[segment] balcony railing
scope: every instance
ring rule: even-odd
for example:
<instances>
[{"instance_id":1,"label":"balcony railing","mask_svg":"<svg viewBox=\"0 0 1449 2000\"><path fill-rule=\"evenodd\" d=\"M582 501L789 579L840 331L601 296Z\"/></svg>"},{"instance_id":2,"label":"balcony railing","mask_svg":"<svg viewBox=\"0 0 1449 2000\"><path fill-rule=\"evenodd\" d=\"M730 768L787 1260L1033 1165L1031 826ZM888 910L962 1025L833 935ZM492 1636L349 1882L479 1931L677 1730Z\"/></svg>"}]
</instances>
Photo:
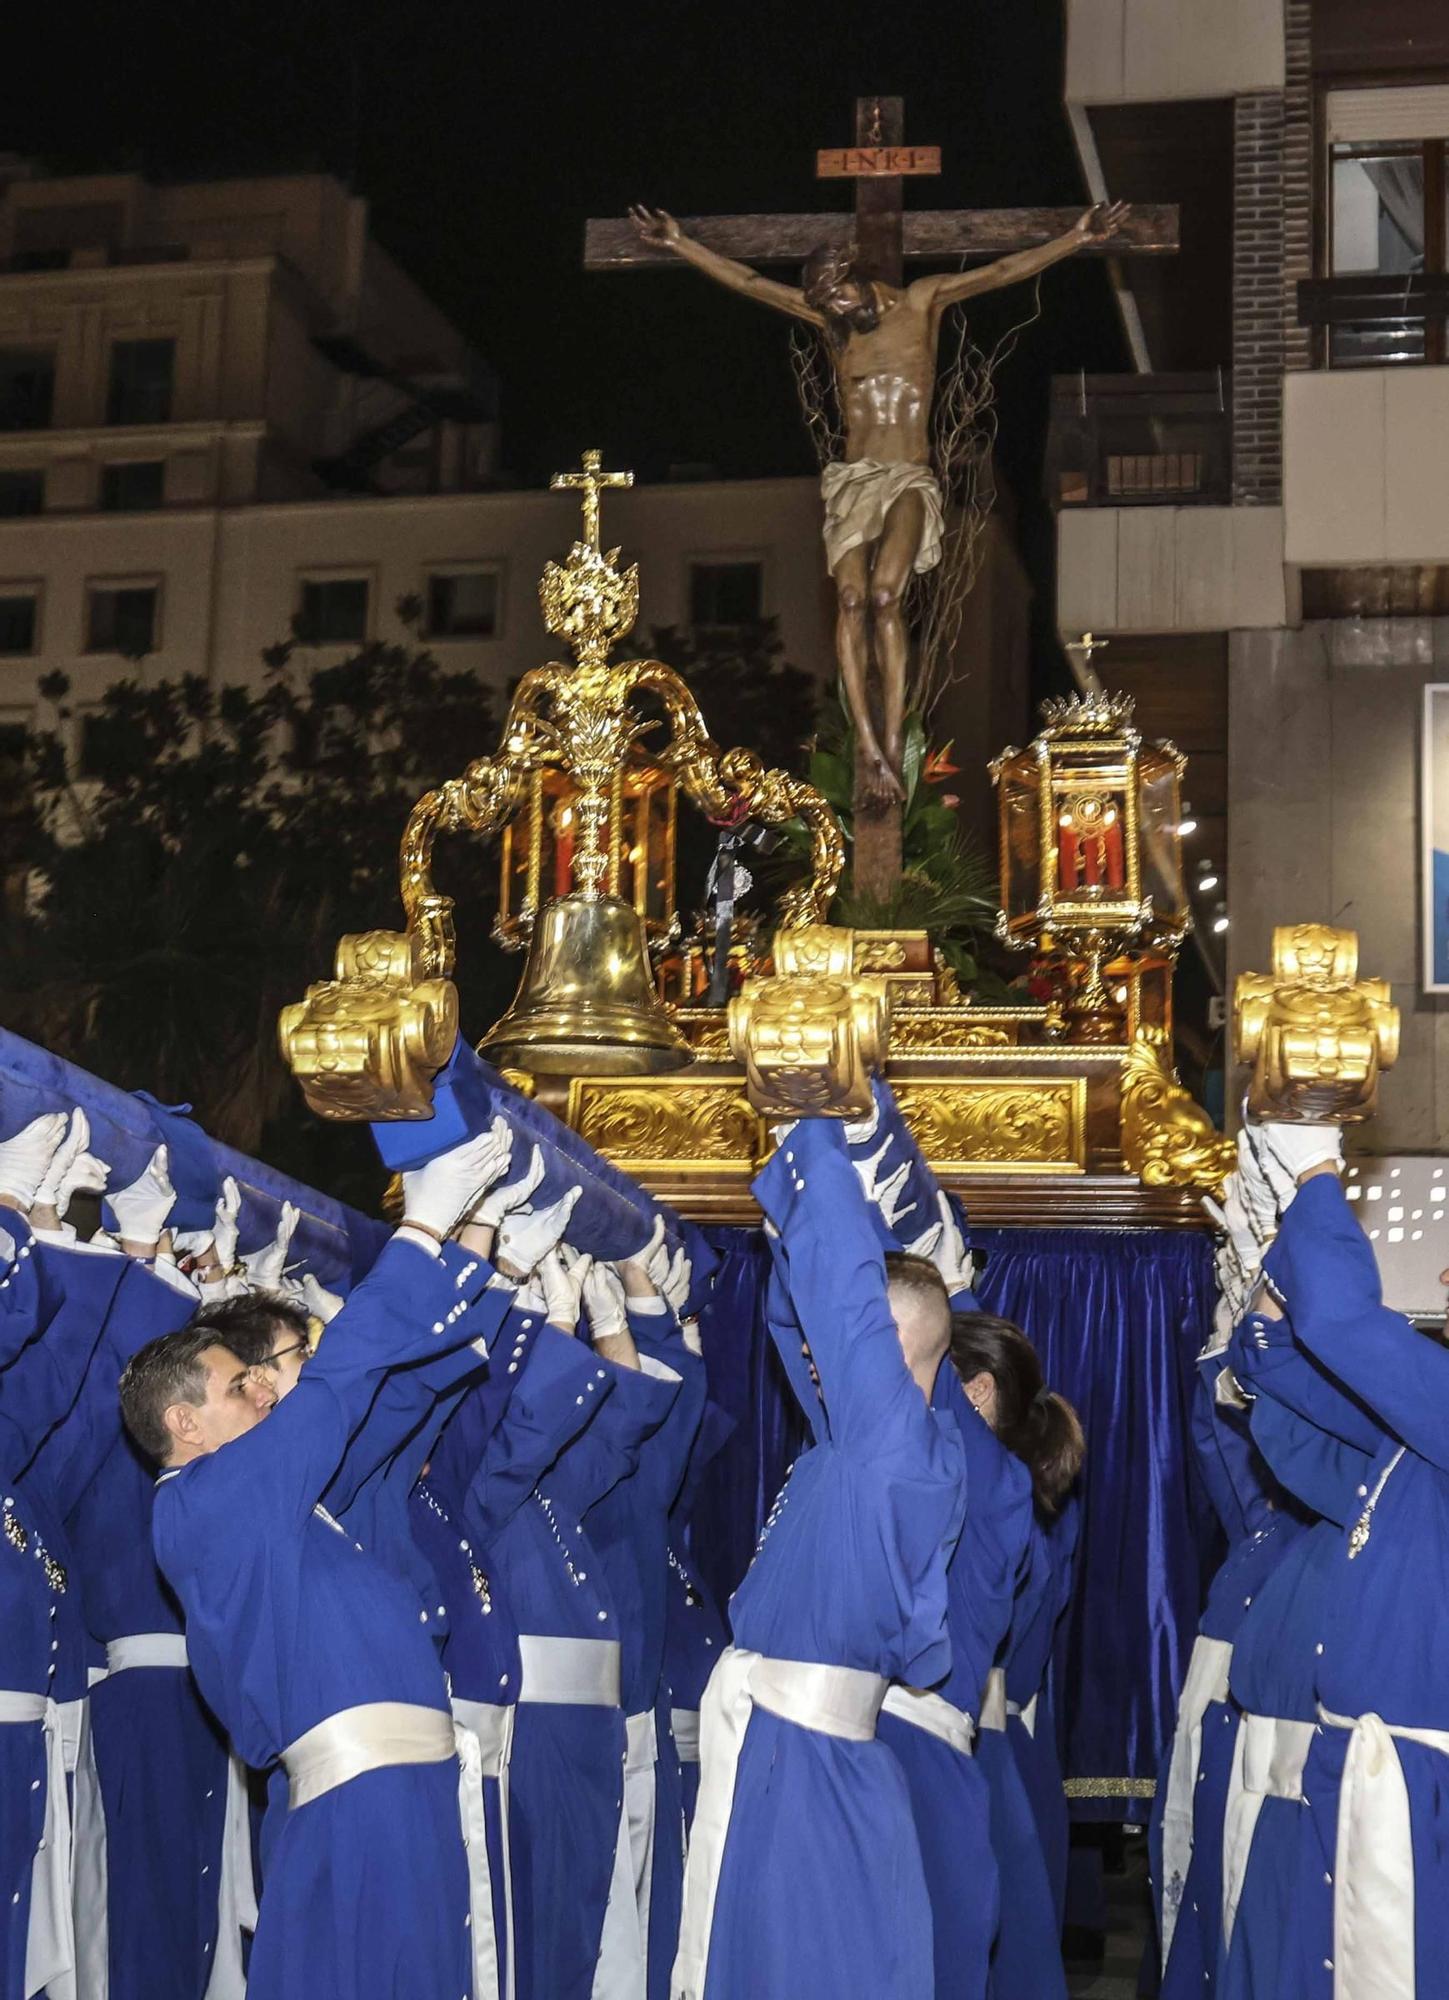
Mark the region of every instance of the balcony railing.
<instances>
[{"instance_id":1,"label":"balcony railing","mask_svg":"<svg viewBox=\"0 0 1449 2000\"><path fill-rule=\"evenodd\" d=\"M1222 371L1208 374L1076 376L1054 377L1047 459L1048 495L1052 506L1219 505L1229 502L1231 376Z\"/></svg>"},{"instance_id":2,"label":"balcony railing","mask_svg":"<svg viewBox=\"0 0 1449 2000\"><path fill-rule=\"evenodd\" d=\"M1406 362L1442 362L1446 359L1445 326L1449 316L1449 275L1433 273L1373 274L1336 276L1300 281L1297 289L1298 323L1316 330L1331 366L1384 365Z\"/></svg>"}]
</instances>

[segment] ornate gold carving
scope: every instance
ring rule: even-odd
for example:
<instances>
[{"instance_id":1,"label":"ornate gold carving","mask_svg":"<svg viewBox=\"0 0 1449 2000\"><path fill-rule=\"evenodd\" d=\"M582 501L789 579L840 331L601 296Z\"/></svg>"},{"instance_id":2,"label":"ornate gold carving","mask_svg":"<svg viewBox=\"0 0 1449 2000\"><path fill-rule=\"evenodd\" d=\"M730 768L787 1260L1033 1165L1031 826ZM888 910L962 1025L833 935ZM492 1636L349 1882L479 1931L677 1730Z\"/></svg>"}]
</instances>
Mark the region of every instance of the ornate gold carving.
<instances>
[{"instance_id":1,"label":"ornate gold carving","mask_svg":"<svg viewBox=\"0 0 1449 2000\"><path fill-rule=\"evenodd\" d=\"M853 959L853 969L858 973L890 972L905 967L908 955L907 947L900 939L886 936L860 936L856 938Z\"/></svg>"},{"instance_id":2,"label":"ornate gold carving","mask_svg":"<svg viewBox=\"0 0 1449 2000\"><path fill-rule=\"evenodd\" d=\"M647 1169L718 1174L722 1168L736 1168L743 1177L751 1174L766 1145L765 1124L749 1103L740 1080L696 1081L685 1076L665 1084L653 1081L579 1077L571 1081L567 1115L569 1124L611 1161L631 1172Z\"/></svg>"},{"instance_id":3,"label":"ornate gold carving","mask_svg":"<svg viewBox=\"0 0 1449 2000\"><path fill-rule=\"evenodd\" d=\"M872 1107L871 1074L884 1063L889 1043L890 1004L884 981L872 979L848 981L811 976L750 980L729 1006L730 1047L734 1057L744 1065L750 1102L768 1117L795 1117L803 1115L864 1116Z\"/></svg>"},{"instance_id":4,"label":"ornate gold carving","mask_svg":"<svg viewBox=\"0 0 1449 2000\"><path fill-rule=\"evenodd\" d=\"M1385 980L1357 980L1358 941L1355 933L1317 924L1275 928L1271 974L1240 974L1233 998L1238 1059L1254 1066L1247 1105L1255 1116L1291 1120L1359 1122L1375 1114L1379 1076L1397 1061L1401 1021Z\"/></svg>"},{"instance_id":5,"label":"ornate gold carving","mask_svg":"<svg viewBox=\"0 0 1449 2000\"><path fill-rule=\"evenodd\" d=\"M310 1107L325 1119L425 1118L431 1114L433 1073L449 1058L458 1030L457 991L448 979L421 976L423 947L417 936L378 931L343 937L336 953L336 979L310 986L303 1002L283 1008L278 1021L281 1052L297 1076Z\"/></svg>"},{"instance_id":6,"label":"ornate gold carving","mask_svg":"<svg viewBox=\"0 0 1449 2000\"><path fill-rule=\"evenodd\" d=\"M1235 1142L1218 1132L1205 1111L1189 1096L1172 1067L1162 1031L1140 1033L1129 1048L1122 1076L1121 1143L1124 1166L1150 1188L1179 1187L1216 1193L1236 1163Z\"/></svg>"},{"instance_id":7,"label":"ornate gold carving","mask_svg":"<svg viewBox=\"0 0 1449 2000\"><path fill-rule=\"evenodd\" d=\"M854 933L849 929L820 923L805 925L781 933L776 939L773 952L775 972L782 977L816 976L834 979L849 979L853 969Z\"/></svg>"},{"instance_id":8,"label":"ornate gold carving","mask_svg":"<svg viewBox=\"0 0 1449 2000\"><path fill-rule=\"evenodd\" d=\"M896 1099L923 1153L937 1174L991 1171L1078 1172L1086 1170L1086 1082L1084 1077L972 1079L955 1082L894 1082Z\"/></svg>"},{"instance_id":9,"label":"ornate gold carving","mask_svg":"<svg viewBox=\"0 0 1449 2000\"><path fill-rule=\"evenodd\" d=\"M950 1054L970 1050L1010 1047L1015 1040L1015 1033L1007 1026L973 1020L971 1009L963 1006L950 1008L899 1007L893 1012L891 1038L893 1054L898 1055Z\"/></svg>"}]
</instances>

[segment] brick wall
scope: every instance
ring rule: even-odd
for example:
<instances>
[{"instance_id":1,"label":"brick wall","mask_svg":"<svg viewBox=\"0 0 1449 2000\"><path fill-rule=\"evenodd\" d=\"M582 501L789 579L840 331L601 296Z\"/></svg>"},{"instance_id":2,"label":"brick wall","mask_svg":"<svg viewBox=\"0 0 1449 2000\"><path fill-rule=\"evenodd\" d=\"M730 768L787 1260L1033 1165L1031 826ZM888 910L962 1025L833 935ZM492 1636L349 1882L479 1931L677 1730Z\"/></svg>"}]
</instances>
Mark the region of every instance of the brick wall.
<instances>
[{"instance_id":1,"label":"brick wall","mask_svg":"<svg viewBox=\"0 0 1449 2000\"><path fill-rule=\"evenodd\" d=\"M1312 144L1311 0L1284 0L1285 90L1247 94L1236 99L1234 134L1233 370L1233 497L1235 504L1277 504L1282 492L1282 378L1285 371L1308 368L1311 358L1308 332L1297 324L1296 283L1312 274Z\"/></svg>"},{"instance_id":2,"label":"brick wall","mask_svg":"<svg viewBox=\"0 0 1449 2000\"><path fill-rule=\"evenodd\" d=\"M1233 499L1235 504L1275 504L1281 497L1284 253L1284 94L1276 91L1247 94L1236 99L1234 134L1233 359Z\"/></svg>"}]
</instances>

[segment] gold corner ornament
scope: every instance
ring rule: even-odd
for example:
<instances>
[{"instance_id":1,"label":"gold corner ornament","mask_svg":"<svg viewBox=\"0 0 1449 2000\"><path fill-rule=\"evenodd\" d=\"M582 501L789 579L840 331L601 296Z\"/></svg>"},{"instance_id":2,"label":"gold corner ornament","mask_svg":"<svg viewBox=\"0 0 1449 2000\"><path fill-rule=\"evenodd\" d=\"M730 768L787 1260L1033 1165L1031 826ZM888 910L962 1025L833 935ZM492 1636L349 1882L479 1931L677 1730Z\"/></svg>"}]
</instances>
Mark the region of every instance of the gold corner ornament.
<instances>
[{"instance_id":1,"label":"gold corner ornament","mask_svg":"<svg viewBox=\"0 0 1449 2000\"><path fill-rule=\"evenodd\" d=\"M750 980L728 1006L730 1052L743 1067L749 1103L765 1117L827 1116L857 1119L868 1114L872 1104L871 1077L888 1055L891 1002L887 981L876 977L848 979L815 973Z\"/></svg>"},{"instance_id":2,"label":"gold corner ornament","mask_svg":"<svg viewBox=\"0 0 1449 2000\"><path fill-rule=\"evenodd\" d=\"M310 1107L324 1119L421 1119L432 1115L432 1076L446 1062L456 1039L459 1020L458 994L451 980L426 974L417 936L376 930L344 937L337 948L334 980L310 986L302 1002L282 1008L278 1021L281 1053L297 1077Z\"/></svg>"},{"instance_id":3,"label":"gold corner ornament","mask_svg":"<svg viewBox=\"0 0 1449 2000\"><path fill-rule=\"evenodd\" d=\"M1216 1194L1237 1162L1235 1142L1218 1131L1204 1109L1195 1102L1176 1076L1162 1031L1144 1029L1131 1043L1123 1069L1121 1089L1121 1144L1123 1163L1147 1188L1178 1188Z\"/></svg>"},{"instance_id":4,"label":"gold corner ornament","mask_svg":"<svg viewBox=\"0 0 1449 2000\"><path fill-rule=\"evenodd\" d=\"M1375 1114L1379 1078L1398 1058L1401 1019L1386 980L1359 980L1357 933L1318 924L1301 924L1274 929L1270 974L1241 973L1234 991L1234 1029L1238 1059L1253 1066L1247 1106L1254 1117L1301 1121L1362 1122Z\"/></svg>"}]
</instances>

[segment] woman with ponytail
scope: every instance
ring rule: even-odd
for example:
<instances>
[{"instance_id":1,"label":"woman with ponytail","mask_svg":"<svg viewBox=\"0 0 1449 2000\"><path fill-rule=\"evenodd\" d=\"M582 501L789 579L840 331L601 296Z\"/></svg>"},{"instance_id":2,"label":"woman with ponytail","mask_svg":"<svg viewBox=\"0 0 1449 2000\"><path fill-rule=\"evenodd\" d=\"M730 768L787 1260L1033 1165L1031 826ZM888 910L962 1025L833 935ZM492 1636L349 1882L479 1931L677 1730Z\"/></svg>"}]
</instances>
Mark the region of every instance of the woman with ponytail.
<instances>
[{"instance_id":1,"label":"woman with ponytail","mask_svg":"<svg viewBox=\"0 0 1449 2000\"><path fill-rule=\"evenodd\" d=\"M1082 1429L1072 1406L1047 1387L1036 1351L1019 1327L984 1311L953 1313L951 1358L968 1402L1030 1474L1035 1508L1029 1543L1014 1602L1010 1632L999 1649L982 1709L978 1755L991 1792L992 1830L1003 1887L1001 1930L992 1978L993 2000L1029 2000L1064 1988L1060 1944L1067 1864L1068 1818L1046 1672L1058 1627L1071 1597L1078 1514L1071 1492L1085 1455Z\"/></svg>"}]
</instances>

